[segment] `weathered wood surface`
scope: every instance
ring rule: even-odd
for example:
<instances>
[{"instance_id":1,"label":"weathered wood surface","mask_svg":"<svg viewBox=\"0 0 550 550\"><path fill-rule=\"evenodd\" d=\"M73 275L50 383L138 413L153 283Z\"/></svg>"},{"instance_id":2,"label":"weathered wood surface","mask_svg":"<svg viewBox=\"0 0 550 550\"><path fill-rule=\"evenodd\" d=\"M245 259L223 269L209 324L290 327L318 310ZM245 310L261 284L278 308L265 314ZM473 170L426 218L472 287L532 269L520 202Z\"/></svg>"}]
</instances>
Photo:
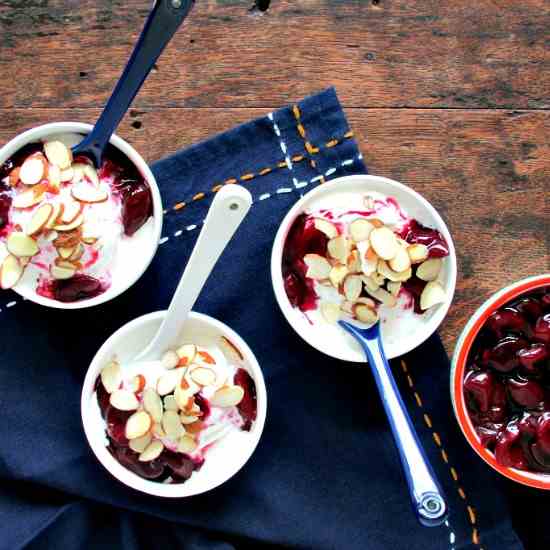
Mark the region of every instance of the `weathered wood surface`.
<instances>
[{"instance_id":1,"label":"weathered wood surface","mask_svg":"<svg viewBox=\"0 0 550 550\"><path fill-rule=\"evenodd\" d=\"M527 275L550 271L550 44L550 5L546 0L458 2L453 0L418 2L382 0L274 0L266 16L248 12L251 0L198 0L192 16L170 45L118 131L151 161L334 83L372 172L405 182L429 198L448 221L458 249L460 274L455 304L441 331L449 351L466 320L487 296L505 284ZM0 0L0 69L4 75L0 97L0 143L21 130L51 120L79 120L93 122L116 81L150 7L147 0L110 1L106 0Z\"/></svg>"}]
</instances>

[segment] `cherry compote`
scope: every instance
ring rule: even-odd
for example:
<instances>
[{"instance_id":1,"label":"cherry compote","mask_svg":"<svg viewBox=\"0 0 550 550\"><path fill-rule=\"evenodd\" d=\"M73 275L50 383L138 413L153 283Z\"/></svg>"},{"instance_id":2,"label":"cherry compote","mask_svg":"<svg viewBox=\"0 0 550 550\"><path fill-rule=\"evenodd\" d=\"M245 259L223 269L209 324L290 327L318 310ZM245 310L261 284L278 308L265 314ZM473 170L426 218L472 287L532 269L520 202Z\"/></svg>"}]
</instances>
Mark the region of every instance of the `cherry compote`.
<instances>
[{"instance_id":1,"label":"cherry compote","mask_svg":"<svg viewBox=\"0 0 550 550\"><path fill-rule=\"evenodd\" d=\"M475 341L470 352L464 382L464 394L469 415L483 446L493 452L500 465L550 474L550 298L550 287L544 287L533 291L505 305L490 315Z\"/></svg>"}]
</instances>

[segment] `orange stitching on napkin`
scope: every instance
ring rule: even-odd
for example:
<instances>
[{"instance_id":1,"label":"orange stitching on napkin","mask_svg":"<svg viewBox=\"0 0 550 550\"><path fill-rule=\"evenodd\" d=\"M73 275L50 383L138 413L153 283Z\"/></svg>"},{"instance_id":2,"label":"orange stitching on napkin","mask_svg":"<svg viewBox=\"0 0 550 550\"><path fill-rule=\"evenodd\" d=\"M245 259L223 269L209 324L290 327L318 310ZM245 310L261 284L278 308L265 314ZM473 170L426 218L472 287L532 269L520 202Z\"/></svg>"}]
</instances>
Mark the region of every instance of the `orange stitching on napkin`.
<instances>
[{"instance_id":1,"label":"orange stitching on napkin","mask_svg":"<svg viewBox=\"0 0 550 550\"><path fill-rule=\"evenodd\" d=\"M256 175L252 173L248 173L241 176L240 179L241 181L245 181L253 179L255 176Z\"/></svg>"},{"instance_id":2,"label":"orange stitching on napkin","mask_svg":"<svg viewBox=\"0 0 550 550\"><path fill-rule=\"evenodd\" d=\"M225 181L224 183L228 185L237 183L238 180L235 178L230 178L226 180Z\"/></svg>"},{"instance_id":3,"label":"orange stitching on napkin","mask_svg":"<svg viewBox=\"0 0 550 550\"><path fill-rule=\"evenodd\" d=\"M295 104L292 109L296 122L297 130L304 142L305 148L308 154L311 155L315 154L319 152L319 148L314 147L308 140L305 129L301 121L301 113L299 107ZM309 161L312 168L316 171L316 163L310 155ZM324 179L321 179L321 183L324 183Z\"/></svg>"},{"instance_id":4,"label":"orange stitching on napkin","mask_svg":"<svg viewBox=\"0 0 550 550\"><path fill-rule=\"evenodd\" d=\"M272 170L272 168L267 167L269 168L264 168L264 169L259 171L259 175L262 176L267 174L271 172Z\"/></svg>"},{"instance_id":5,"label":"orange stitching on napkin","mask_svg":"<svg viewBox=\"0 0 550 550\"><path fill-rule=\"evenodd\" d=\"M186 203L184 202L178 202L174 207L173 206L174 210L179 210L185 207L186 205Z\"/></svg>"},{"instance_id":6,"label":"orange stitching on napkin","mask_svg":"<svg viewBox=\"0 0 550 550\"><path fill-rule=\"evenodd\" d=\"M223 186L222 184L219 184L215 186L211 189L212 193L215 193L219 191Z\"/></svg>"},{"instance_id":7,"label":"orange stitching on napkin","mask_svg":"<svg viewBox=\"0 0 550 550\"><path fill-rule=\"evenodd\" d=\"M415 390L414 395L414 396L419 407L421 407L423 406L422 401L418 393Z\"/></svg>"},{"instance_id":8,"label":"orange stitching on napkin","mask_svg":"<svg viewBox=\"0 0 550 550\"><path fill-rule=\"evenodd\" d=\"M479 541L479 532L476 526L477 524L477 518L473 507L468 503L466 495L462 487L458 485L458 474L455 468L449 465L449 469L452 478L457 485L457 491L461 499L466 502L466 508L469 522L472 527L472 535L471 533L472 542L479 547L479 550L483 550ZM438 433L432 430L432 436L436 444L440 449L442 458L445 464L450 465L447 453L443 447L441 439ZM414 382L406 364L402 359L401 364L401 368L414 395L418 395L414 387ZM432 423L430 418L427 413L423 412L424 421L431 430L432 428ZM421 400L416 399L417 405L420 409L424 409Z\"/></svg>"}]
</instances>

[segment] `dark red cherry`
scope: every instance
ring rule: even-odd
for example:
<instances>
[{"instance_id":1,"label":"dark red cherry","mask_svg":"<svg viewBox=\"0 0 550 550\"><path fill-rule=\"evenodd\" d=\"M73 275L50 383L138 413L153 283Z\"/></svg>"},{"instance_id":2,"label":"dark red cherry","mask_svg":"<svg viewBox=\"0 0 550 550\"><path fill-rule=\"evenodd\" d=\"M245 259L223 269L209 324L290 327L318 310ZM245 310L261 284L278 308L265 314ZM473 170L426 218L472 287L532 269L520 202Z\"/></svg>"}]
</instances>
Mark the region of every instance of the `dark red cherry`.
<instances>
[{"instance_id":1,"label":"dark red cherry","mask_svg":"<svg viewBox=\"0 0 550 550\"><path fill-rule=\"evenodd\" d=\"M423 291L427 283L417 278L415 274L410 279L403 283L403 288L409 293L413 300L414 309L415 313L421 314L424 312L420 307L420 298Z\"/></svg>"},{"instance_id":2,"label":"dark red cherry","mask_svg":"<svg viewBox=\"0 0 550 550\"><path fill-rule=\"evenodd\" d=\"M524 338L516 336L507 336L500 339L494 347L490 351L487 357L487 364L491 367L501 372L509 372L520 364L516 355L519 350L527 346L527 342Z\"/></svg>"},{"instance_id":3,"label":"dark red cherry","mask_svg":"<svg viewBox=\"0 0 550 550\"><path fill-rule=\"evenodd\" d=\"M529 413L524 413L522 417L518 422L518 427L521 434L525 437L529 439L533 439L536 435L538 421L537 417Z\"/></svg>"},{"instance_id":4,"label":"dark red cherry","mask_svg":"<svg viewBox=\"0 0 550 550\"><path fill-rule=\"evenodd\" d=\"M544 402L545 396L545 392L541 385L536 381L517 378L510 378L507 382L507 387L511 397L517 404L528 409L533 409L539 407Z\"/></svg>"},{"instance_id":5,"label":"dark red cherry","mask_svg":"<svg viewBox=\"0 0 550 550\"><path fill-rule=\"evenodd\" d=\"M538 420L537 431L537 435L536 435L538 444L542 452L543 452L550 457L550 412L546 412L540 416Z\"/></svg>"},{"instance_id":6,"label":"dark red cherry","mask_svg":"<svg viewBox=\"0 0 550 550\"><path fill-rule=\"evenodd\" d=\"M164 449L159 459L164 462L171 471L179 478L186 480L190 478L195 468L195 464L188 456L181 453L177 453Z\"/></svg>"},{"instance_id":7,"label":"dark red cherry","mask_svg":"<svg viewBox=\"0 0 550 550\"><path fill-rule=\"evenodd\" d=\"M521 445L521 435L516 422L510 422L503 431L497 435L495 447L495 457L498 463L504 466L524 469L528 469L528 463Z\"/></svg>"},{"instance_id":8,"label":"dark red cherry","mask_svg":"<svg viewBox=\"0 0 550 550\"><path fill-rule=\"evenodd\" d=\"M10 196L0 190L0 231L6 227L9 223L9 214L12 202L12 200Z\"/></svg>"},{"instance_id":9,"label":"dark red cherry","mask_svg":"<svg viewBox=\"0 0 550 550\"><path fill-rule=\"evenodd\" d=\"M550 312L537 319L534 329L534 339L538 341L542 342L546 344L550 344Z\"/></svg>"},{"instance_id":10,"label":"dark red cherry","mask_svg":"<svg viewBox=\"0 0 550 550\"><path fill-rule=\"evenodd\" d=\"M511 308L503 308L493 313L487 320L486 326L499 338L503 336L505 332L511 331L514 332L520 332L524 330L526 326L525 318L517 311Z\"/></svg>"},{"instance_id":11,"label":"dark red cherry","mask_svg":"<svg viewBox=\"0 0 550 550\"><path fill-rule=\"evenodd\" d=\"M467 400L473 405L473 409L483 413L488 411L492 403L492 397L496 381L493 373L485 371L471 371L466 375L464 382L464 388Z\"/></svg>"},{"instance_id":12,"label":"dark red cherry","mask_svg":"<svg viewBox=\"0 0 550 550\"><path fill-rule=\"evenodd\" d=\"M257 416L257 403L256 388L253 380L249 373L245 369L239 368L234 379L234 384L241 386L245 392L242 401L237 406L240 414L244 422L242 429L245 431L250 431L253 422Z\"/></svg>"},{"instance_id":13,"label":"dark red cherry","mask_svg":"<svg viewBox=\"0 0 550 550\"><path fill-rule=\"evenodd\" d=\"M517 356L520 363L527 373L532 374L538 374L542 366L541 364L548 356L548 351L543 343L533 343L530 347L524 348L518 351Z\"/></svg>"},{"instance_id":14,"label":"dark red cherry","mask_svg":"<svg viewBox=\"0 0 550 550\"><path fill-rule=\"evenodd\" d=\"M125 428L127 420L131 415L133 411L121 411L111 406L106 409L105 419L107 426L107 435L119 446L128 446L128 440L125 435Z\"/></svg>"},{"instance_id":15,"label":"dark red cherry","mask_svg":"<svg viewBox=\"0 0 550 550\"><path fill-rule=\"evenodd\" d=\"M475 430L478 435L480 439L481 444L486 448L492 449L495 445L497 436L500 430L497 425L483 425L479 426L475 426Z\"/></svg>"},{"instance_id":16,"label":"dark red cherry","mask_svg":"<svg viewBox=\"0 0 550 550\"><path fill-rule=\"evenodd\" d=\"M534 468L550 473L550 455L544 452L538 442L534 442L530 447L530 451L532 456L536 463Z\"/></svg>"},{"instance_id":17,"label":"dark red cherry","mask_svg":"<svg viewBox=\"0 0 550 550\"><path fill-rule=\"evenodd\" d=\"M400 234L400 237L409 243L413 243L424 244L429 249L429 257L436 258L444 257L449 255L449 248L444 238L438 230L424 226L416 220L412 219L403 229Z\"/></svg>"},{"instance_id":18,"label":"dark red cherry","mask_svg":"<svg viewBox=\"0 0 550 550\"><path fill-rule=\"evenodd\" d=\"M546 293L542 295L541 299L541 303L544 310L547 311L550 309L550 292L546 292Z\"/></svg>"},{"instance_id":19,"label":"dark red cherry","mask_svg":"<svg viewBox=\"0 0 550 550\"><path fill-rule=\"evenodd\" d=\"M121 464L141 477L148 479L158 479L163 475L165 467L164 462L158 458L152 461L144 462L138 461L139 454L126 447L116 447L110 451L119 462Z\"/></svg>"},{"instance_id":20,"label":"dark red cherry","mask_svg":"<svg viewBox=\"0 0 550 550\"><path fill-rule=\"evenodd\" d=\"M541 302L533 297L525 297L513 303L511 307L516 310L524 316L527 320L533 321L537 319L543 312L543 310Z\"/></svg>"},{"instance_id":21,"label":"dark red cherry","mask_svg":"<svg viewBox=\"0 0 550 550\"><path fill-rule=\"evenodd\" d=\"M74 302L90 298L101 294L104 290L102 283L97 279L91 276L82 274L77 274L69 279L63 280L54 280L51 286L54 298L59 301L64 302Z\"/></svg>"},{"instance_id":22,"label":"dark red cherry","mask_svg":"<svg viewBox=\"0 0 550 550\"><path fill-rule=\"evenodd\" d=\"M195 403L201 410L202 414L201 419L202 421L206 420L209 416L211 411L209 403L200 393L194 396L195 398Z\"/></svg>"},{"instance_id":23,"label":"dark red cherry","mask_svg":"<svg viewBox=\"0 0 550 550\"><path fill-rule=\"evenodd\" d=\"M151 217L153 212L152 207L152 197L150 187L143 181L133 185L125 187L121 193L122 203L122 219L125 233L128 237L134 235L136 231L144 225L147 220Z\"/></svg>"}]
</instances>

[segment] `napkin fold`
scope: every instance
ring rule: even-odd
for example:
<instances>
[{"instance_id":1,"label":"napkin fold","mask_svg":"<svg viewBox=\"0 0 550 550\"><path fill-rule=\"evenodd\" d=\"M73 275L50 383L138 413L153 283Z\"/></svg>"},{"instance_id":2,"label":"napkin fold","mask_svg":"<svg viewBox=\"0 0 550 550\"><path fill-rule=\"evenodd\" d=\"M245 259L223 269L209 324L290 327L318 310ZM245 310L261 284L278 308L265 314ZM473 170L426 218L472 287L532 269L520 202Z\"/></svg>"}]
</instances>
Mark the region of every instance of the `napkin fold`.
<instances>
[{"instance_id":1,"label":"napkin fold","mask_svg":"<svg viewBox=\"0 0 550 550\"><path fill-rule=\"evenodd\" d=\"M408 356L393 362L395 376L426 451L446 493L450 508L448 524L430 529L421 527L415 519L394 445L369 368L329 359L304 343L288 325L277 307L270 284L269 261L273 238L284 215L302 194L329 179L367 171L333 88L238 127L156 163L153 168L161 190L166 213L161 244L151 267L134 287L108 304L82 311L47 310L6 291L0 297L0 402L2 414L0 425L0 549L25 548L116 548L125 549L169 548L221 550L254 548L455 550L462 549L510 550L522 547L511 526L501 480L469 449L454 420L448 392L449 362L439 339L436 335ZM166 308L218 186L238 182L250 189L254 198L253 207L211 276L195 308L221 320L237 331L250 344L264 371L268 392L268 413L264 434L253 457L233 479L207 494L177 501L139 494L118 482L98 463L87 444L81 427L79 403L81 386L87 368L97 349L111 333L136 316Z\"/></svg>"}]
</instances>

